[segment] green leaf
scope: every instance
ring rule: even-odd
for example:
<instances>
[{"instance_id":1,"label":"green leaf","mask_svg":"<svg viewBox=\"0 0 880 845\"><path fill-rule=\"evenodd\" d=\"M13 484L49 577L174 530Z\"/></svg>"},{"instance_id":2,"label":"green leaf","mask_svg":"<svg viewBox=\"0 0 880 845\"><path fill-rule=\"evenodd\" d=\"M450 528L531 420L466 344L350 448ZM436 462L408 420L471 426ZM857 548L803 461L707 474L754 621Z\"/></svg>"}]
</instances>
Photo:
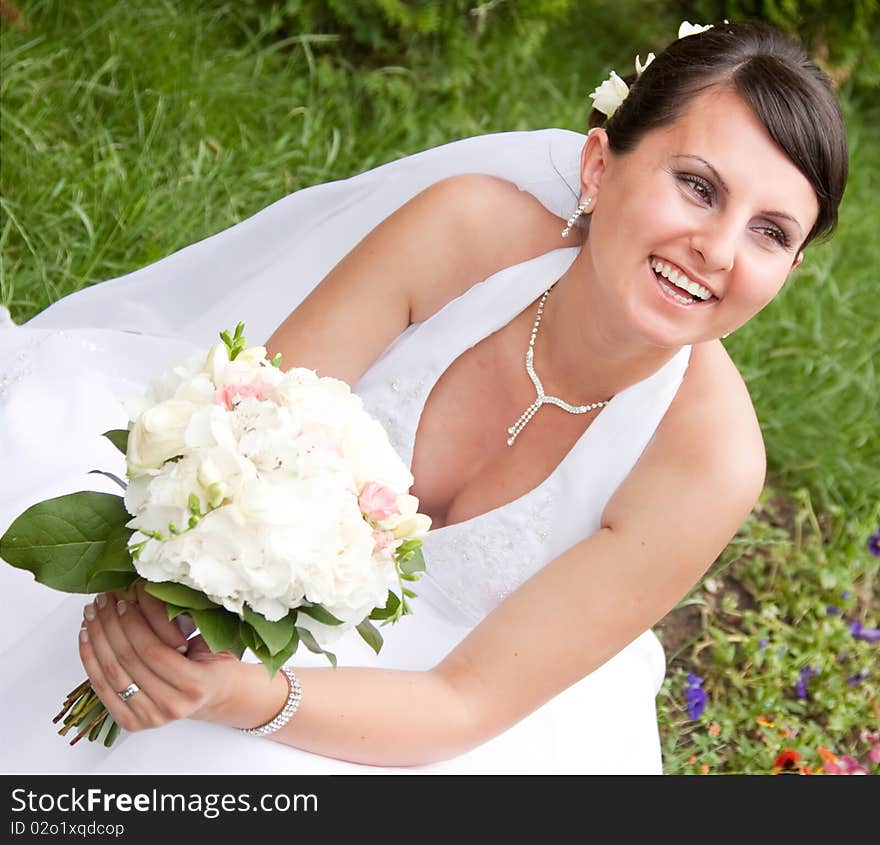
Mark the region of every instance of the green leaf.
<instances>
[{"instance_id":1,"label":"green leaf","mask_svg":"<svg viewBox=\"0 0 880 845\"><path fill-rule=\"evenodd\" d=\"M384 642L381 633L372 625L368 619L366 619L356 626L357 631L368 645L378 654Z\"/></svg>"},{"instance_id":2,"label":"green leaf","mask_svg":"<svg viewBox=\"0 0 880 845\"><path fill-rule=\"evenodd\" d=\"M121 497L110 494L89 491L70 494L36 503L16 518L0 540L0 556L12 566L32 572L38 582L67 593L92 593L90 582L99 571L124 572L126 568L119 533L130 519ZM129 568L133 569L128 551L123 549Z\"/></svg>"},{"instance_id":3,"label":"green leaf","mask_svg":"<svg viewBox=\"0 0 880 845\"><path fill-rule=\"evenodd\" d=\"M413 550L412 556L399 564L400 571L406 575L413 575L416 573L426 571L426 566L423 554L420 548Z\"/></svg>"},{"instance_id":4,"label":"green leaf","mask_svg":"<svg viewBox=\"0 0 880 845\"><path fill-rule=\"evenodd\" d=\"M254 653L266 667L270 675L274 675L278 668L288 661L295 652L298 647L300 640L298 634L294 630L294 634L289 643L280 651L276 655L271 655L263 644L258 643L256 648L252 649Z\"/></svg>"},{"instance_id":5,"label":"green leaf","mask_svg":"<svg viewBox=\"0 0 880 845\"><path fill-rule=\"evenodd\" d=\"M324 624L329 625L337 625L342 624L342 621L336 618L322 606L317 605L303 605L298 608L299 611Z\"/></svg>"},{"instance_id":6,"label":"green leaf","mask_svg":"<svg viewBox=\"0 0 880 845\"><path fill-rule=\"evenodd\" d=\"M322 649L318 644L309 630L303 627L297 626L296 631L299 636L300 641L305 645L307 649L313 653L325 655L333 666L336 667L337 663L335 655Z\"/></svg>"},{"instance_id":7,"label":"green leaf","mask_svg":"<svg viewBox=\"0 0 880 845\"><path fill-rule=\"evenodd\" d=\"M129 587L138 577L132 562L128 546L133 530L122 525L114 527L109 533L102 553L91 567L88 574L87 592L94 593Z\"/></svg>"},{"instance_id":8,"label":"green leaf","mask_svg":"<svg viewBox=\"0 0 880 845\"><path fill-rule=\"evenodd\" d=\"M275 655L281 652L295 635L296 611L292 611L288 615L277 621L268 621L260 614L244 605L244 618L267 648L270 655Z\"/></svg>"},{"instance_id":9,"label":"green leaf","mask_svg":"<svg viewBox=\"0 0 880 845\"><path fill-rule=\"evenodd\" d=\"M227 611L224 607L211 610L193 610L191 614L200 633L212 652L227 651L240 658L244 650L244 644L240 636L240 620L237 614Z\"/></svg>"},{"instance_id":10,"label":"green leaf","mask_svg":"<svg viewBox=\"0 0 880 845\"><path fill-rule=\"evenodd\" d=\"M172 582L146 582L144 589L151 595L167 603L190 610L202 610L215 609L220 607L201 592L184 585Z\"/></svg>"},{"instance_id":11,"label":"green leaf","mask_svg":"<svg viewBox=\"0 0 880 845\"><path fill-rule=\"evenodd\" d=\"M180 607L166 602L166 610L169 621L172 621L179 616L190 612L189 608Z\"/></svg>"},{"instance_id":12,"label":"green leaf","mask_svg":"<svg viewBox=\"0 0 880 845\"><path fill-rule=\"evenodd\" d=\"M250 624L243 620L240 620L240 636L245 647L256 653L256 650L260 647L265 647Z\"/></svg>"},{"instance_id":13,"label":"green leaf","mask_svg":"<svg viewBox=\"0 0 880 845\"><path fill-rule=\"evenodd\" d=\"M119 429L114 430L109 430L103 433L102 436L107 437L113 444L123 455L127 455L127 447L129 434L129 430Z\"/></svg>"},{"instance_id":14,"label":"green leaf","mask_svg":"<svg viewBox=\"0 0 880 845\"><path fill-rule=\"evenodd\" d=\"M376 608L369 614L369 619L374 620L384 620L395 614L400 604L400 600L396 594L389 590L386 604L384 608Z\"/></svg>"}]
</instances>

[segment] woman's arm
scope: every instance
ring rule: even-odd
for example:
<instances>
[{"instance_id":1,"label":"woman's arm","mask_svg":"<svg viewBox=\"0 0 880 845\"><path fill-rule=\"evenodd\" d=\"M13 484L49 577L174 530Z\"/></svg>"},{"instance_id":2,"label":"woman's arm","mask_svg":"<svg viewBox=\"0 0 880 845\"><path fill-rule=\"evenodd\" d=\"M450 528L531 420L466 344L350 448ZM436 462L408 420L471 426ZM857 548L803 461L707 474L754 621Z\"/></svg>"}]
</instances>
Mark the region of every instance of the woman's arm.
<instances>
[{"instance_id":1,"label":"woman's arm","mask_svg":"<svg viewBox=\"0 0 880 845\"><path fill-rule=\"evenodd\" d=\"M734 535L759 496L764 480L764 449L748 396L737 375L720 377L718 369L689 373L647 449L606 506L601 529L545 566L494 610L451 654L429 672L348 668L299 670L303 690L302 706L293 719L270 739L326 756L375 765L413 765L449 758L491 738L597 668L661 618L686 594ZM265 723L279 711L286 697L286 682L278 674L270 681L263 667L196 653L188 660L159 640L136 606L119 618L110 602L88 624L90 641L81 645L82 657L96 690L125 729L135 730L190 716L243 728ZM135 676L143 691L124 704L113 695ZM148 601L142 611L155 613Z\"/></svg>"}]
</instances>

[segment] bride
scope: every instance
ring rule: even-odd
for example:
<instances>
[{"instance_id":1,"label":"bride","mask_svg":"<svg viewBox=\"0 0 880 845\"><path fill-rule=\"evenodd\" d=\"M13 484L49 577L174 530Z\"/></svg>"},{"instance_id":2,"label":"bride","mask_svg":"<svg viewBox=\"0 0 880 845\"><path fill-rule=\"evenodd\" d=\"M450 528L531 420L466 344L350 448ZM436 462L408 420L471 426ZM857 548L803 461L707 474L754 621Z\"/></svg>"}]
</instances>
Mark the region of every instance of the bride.
<instances>
[{"instance_id":1,"label":"bride","mask_svg":"<svg viewBox=\"0 0 880 845\"><path fill-rule=\"evenodd\" d=\"M255 661L210 654L198 636L188 640L146 593L99 595L88 604L52 593L10 567L2 567L5 725L3 768L9 772L305 772L660 773L662 768L654 701L665 671L663 651L651 629L690 589L738 530L762 490L766 462L760 429L744 382L719 340L749 320L774 298L814 238L832 233L846 179L847 151L841 116L827 81L795 42L769 28L740 23L693 29L649 63L628 88L619 78L598 88L589 136L558 130L490 135L456 142L339 182L300 191L229 230L124 278L68 296L23 326L0 329L0 454L5 470L0 530L33 502L85 487L117 492L94 468L121 470L120 456L98 435L127 421L117 399L141 390L162 368L239 319L289 366L304 366L351 383L412 470L421 510L432 518L414 613L388 631L379 657L356 639L339 644L337 670L301 651L273 678ZM56 701L82 678L82 666L124 733L111 749L84 743L69 751L47 719Z\"/></svg>"}]
</instances>

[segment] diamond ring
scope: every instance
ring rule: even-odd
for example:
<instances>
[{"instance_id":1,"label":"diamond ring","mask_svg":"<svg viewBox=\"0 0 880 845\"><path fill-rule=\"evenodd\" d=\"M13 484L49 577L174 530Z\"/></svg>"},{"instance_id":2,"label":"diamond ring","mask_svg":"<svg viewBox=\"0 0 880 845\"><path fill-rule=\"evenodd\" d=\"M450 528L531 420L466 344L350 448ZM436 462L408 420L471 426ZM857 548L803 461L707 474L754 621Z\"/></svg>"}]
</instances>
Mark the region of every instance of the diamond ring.
<instances>
[{"instance_id":1,"label":"diamond ring","mask_svg":"<svg viewBox=\"0 0 880 845\"><path fill-rule=\"evenodd\" d=\"M135 694L141 690L136 684L132 682L122 691L117 694L122 701L126 701L130 698Z\"/></svg>"}]
</instances>

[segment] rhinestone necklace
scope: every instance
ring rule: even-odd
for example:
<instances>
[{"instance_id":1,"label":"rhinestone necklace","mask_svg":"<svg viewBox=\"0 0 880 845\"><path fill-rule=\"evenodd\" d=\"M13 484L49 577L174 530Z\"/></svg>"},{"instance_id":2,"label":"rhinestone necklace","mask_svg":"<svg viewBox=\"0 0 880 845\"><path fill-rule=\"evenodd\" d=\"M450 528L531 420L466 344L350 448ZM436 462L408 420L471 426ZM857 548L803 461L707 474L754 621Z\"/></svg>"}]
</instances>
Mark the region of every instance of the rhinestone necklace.
<instances>
[{"instance_id":1,"label":"rhinestone necklace","mask_svg":"<svg viewBox=\"0 0 880 845\"><path fill-rule=\"evenodd\" d=\"M528 407L514 424L506 430L510 436L507 440L507 445L512 447L518 435L532 418L543 404L553 404L569 413L578 415L607 405L611 399L586 405L573 406L556 397L546 395L542 384L534 369L533 363L534 353L534 346L542 316L545 302L555 283L544 293L539 303L536 317L532 330L528 348L525 356L526 370L536 390L537 395L535 401Z\"/></svg>"}]
</instances>

